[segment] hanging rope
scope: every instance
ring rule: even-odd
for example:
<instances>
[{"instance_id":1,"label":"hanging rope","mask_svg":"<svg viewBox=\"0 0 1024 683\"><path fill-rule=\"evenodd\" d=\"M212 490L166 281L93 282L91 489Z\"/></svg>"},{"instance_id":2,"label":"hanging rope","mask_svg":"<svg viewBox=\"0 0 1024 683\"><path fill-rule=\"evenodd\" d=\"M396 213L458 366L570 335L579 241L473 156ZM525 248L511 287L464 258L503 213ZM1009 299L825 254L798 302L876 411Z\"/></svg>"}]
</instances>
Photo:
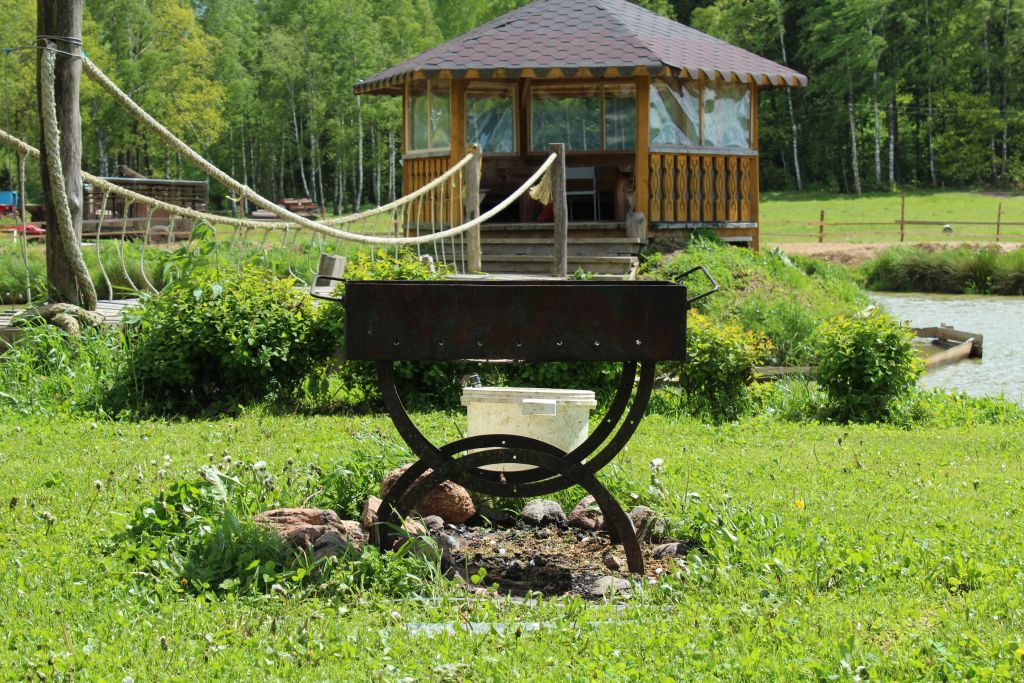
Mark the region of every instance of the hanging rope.
<instances>
[{"instance_id":1,"label":"hanging rope","mask_svg":"<svg viewBox=\"0 0 1024 683\"><path fill-rule=\"evenodd\" d=\"M57 121L55 83L56 79L56 53L49 49L44 49L41 61L43 94L41 105L42 125L48 152L47 157L47 168L50 182L51 198L55 209L57 226L66 259L73 274L77 287L77 301L86 309L92 311L96 310L97 298L95 290L82 256L79 239L75 232L64 181L64 177L60 151L60 134Z\"/></svg>"},{"instance_id":2,"label":"hanging rope","mask_svg":"<svg viewBox=\"0 0 1024 683\"><path fill-rule=\"evenodd\" d=\"M114 299L113 287L103 261L101 247L103 222L106 215L106 208L110 194L109 192L104 192L97 222L95 241L94 245L97 260L108 294L108 299Z\"/></svg>"}]
</instances>

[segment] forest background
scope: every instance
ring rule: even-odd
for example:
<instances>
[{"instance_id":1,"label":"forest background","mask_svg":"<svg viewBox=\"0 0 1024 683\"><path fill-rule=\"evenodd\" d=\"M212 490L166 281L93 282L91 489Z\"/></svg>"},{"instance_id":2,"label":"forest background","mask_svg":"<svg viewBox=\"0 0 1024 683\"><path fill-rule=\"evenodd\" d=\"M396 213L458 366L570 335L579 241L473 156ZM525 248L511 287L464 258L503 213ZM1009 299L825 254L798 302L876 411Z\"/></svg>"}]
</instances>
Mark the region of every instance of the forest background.
<instances>
[{"instance_id":1,"label":"forest background","mask_svg":"<svg viewBox=\"0 0 1024 683\"><path fill-rule=\"evenodd\" d=\"M520 0L87 0L83 42L88 55L152 114L234 176L272 197L308 196L336 213L391 200L401 191L401 99L355 96L352 86L361 79L528 2ZM851 193L907 187L1020 187L1024 176L1024 0L638 0L639 4L808 74L809 88L766 90L761 96L760 142L763 190L810 189ZM93 85L83 81L84 168L100 175L113 175L120 163L153 177L200 177ZM38 140L33 50L3 51L0 126L35 144ZM1 49L32 44L35 33L35 2L0 0ZM0 152L0 188L9 187L16 160ZM226 190L211 188L214 206L227 205Z\"/></svg>"}]
</instances>

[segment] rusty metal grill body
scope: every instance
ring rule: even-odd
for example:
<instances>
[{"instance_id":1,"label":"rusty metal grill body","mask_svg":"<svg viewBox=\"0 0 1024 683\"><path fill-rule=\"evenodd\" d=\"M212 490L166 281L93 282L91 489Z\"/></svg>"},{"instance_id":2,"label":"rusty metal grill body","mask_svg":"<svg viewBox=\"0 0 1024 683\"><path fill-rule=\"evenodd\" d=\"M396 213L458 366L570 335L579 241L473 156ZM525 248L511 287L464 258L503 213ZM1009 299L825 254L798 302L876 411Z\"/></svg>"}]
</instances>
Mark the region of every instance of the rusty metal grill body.
<instances>
[{"instance_id":1,"label":"rusty metal grill body","mask_svg":"<svg viewBox=\"0 0 1024 683\"><path fill-rule=\"evenodd\" d=\"M635 432L650 399L656 361L685 360L686 312L693 302L718 288L688 300L686 286L663 282L526 281L348 281L344 298L346 312L345 353L349 360L375 361L385 406L402 439L419 458L399 479L382 501L374 538L385 548L395 543L394 531L426 493L446 479L483 494L508 497L534 497L579 485L595 497L614 540L623 544L630 572L644 572L639 542L629 517L595 475L617 455ZM623 363L619 386L604 418L581 445L569 452L532 438L502 433L464 438L439 447L430 442L411 420L396 389L394 362L405 361L615 361ZM500 473L482 467L515 462L534 468Z\"/></svg>"}]
</instances>

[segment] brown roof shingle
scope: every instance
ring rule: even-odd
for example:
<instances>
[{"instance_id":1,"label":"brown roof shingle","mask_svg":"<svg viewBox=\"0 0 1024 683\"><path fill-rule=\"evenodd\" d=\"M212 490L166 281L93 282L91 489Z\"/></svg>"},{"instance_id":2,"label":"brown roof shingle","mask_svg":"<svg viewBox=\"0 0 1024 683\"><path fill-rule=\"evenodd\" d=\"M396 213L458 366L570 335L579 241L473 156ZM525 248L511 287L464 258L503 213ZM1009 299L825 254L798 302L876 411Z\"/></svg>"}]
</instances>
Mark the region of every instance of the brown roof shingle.
<instances>
[{"instance_id":1,"label":"brown roof shingle","mask_svg":"<svg viewBox=\"0 0 1024 683\"><path fill-rule=\"evenodd\" d=\"M503 77L514 78L528 68L538 77L543 77L554 68L571 78L579 69L587 69L598 75L609 69L618 69L626 76L638 68L654 74L669 69L676 74L696 78L701 74L710 79L752 81L765 85L804 86L808 80L803 74L623 0L537 0L361 82L355 88L360 93L389 91L413 73L422 72L428 77L437 77L441 71L451 72L452 78L460 78L470 69L478 70L484 78L501 69Z\"/></svg>"}]
</instances>

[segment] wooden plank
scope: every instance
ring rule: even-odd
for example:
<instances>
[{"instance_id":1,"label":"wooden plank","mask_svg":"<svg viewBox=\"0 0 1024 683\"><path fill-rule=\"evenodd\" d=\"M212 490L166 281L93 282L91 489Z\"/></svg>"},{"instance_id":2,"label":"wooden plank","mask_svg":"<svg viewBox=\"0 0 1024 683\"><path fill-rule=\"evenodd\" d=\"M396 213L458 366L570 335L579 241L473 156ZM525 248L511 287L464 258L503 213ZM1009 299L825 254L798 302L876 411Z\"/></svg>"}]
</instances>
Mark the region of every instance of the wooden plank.
<instances>
[{"instance_id":1,"label":"wooden plank","mask_svg":"<svg viewBox=\"0 0 1024 683\"><path fill-rule=\"evenodd\" d=\"M689 175L689 213L688 220L692 222L696 222L700 220L699 186L700 172L700 158L696 155L689 155L690 168Z\"/></svg>"},{"instance_id":2,"label":"wooden plank","mask_svg":"<svg viewBox=\"0 0 1024 683\"><path fill-rule=\"evenodd\" d=\"M729 172L728 209L728 216L730 221L739 221L738 187L738 181L737 174L738 170L737 157L731 156L728 161Z\"/></svg>"},{"instance_id":3,"label":"wooden plank","mask_svg":"<svg viewBox=\"0 0 1024 683\"><path fill-rule=\"evenodd\" d=\"M673 220L674 212L673 190L674 186L674 179L673 175L675 163L675 155L663 155L663 167L664 173L663 180L661 184L662 190L662 216L663 220L669 221Z\"/></svg>"},{"instance_id":4,"label":"wooden plank","mask_svg":"<svg viewBox=\"0 0 1024 683\"><path fill-rule=\"evenodd\" d=\"M712 158L709 156L702 156L702 205L701 220L706 221L713 221L712 196Z\"/></svg>"},{"instance_id":5,"label":"wooden plank","mask_svg":"<svg viewBox=\"0 0 1024 683\"><path fill-rule=\"evenodd\" d=\"M970 338L952 347L938 353L930 355L925 358L925 367L932 368L966 359L972 355L974 339Z\"/></svg>"},{"instance_id":6,"label":"wooden plank","mask_svg":"<svg viewBox=\"0 0 1024 683\"><path fill-rule=\"evenodd\" d=\"M716 168L715 177L715 191L716 209L715 213L717 221L723 222L727 220L725 197L725 157L719 156L715 156L715 163Z\"/></svg>"},{"instance_id":7,"label":"wooden plank","mask_svg":"<svg viewBox=\"0 0 1024 683\"><path fill-rule=\"evenodd\" d=\"M662 208L661 195L661 178L662 180L661 165L663 155L659 154L650 154L650 199L649 203L650 217L650 222L657 222L661 220L661 212Z\"/></svg>"},{"instance_id":8,"label":"wooden plank","mask_svg":"<svg viewBox=\"0 0 1024 683\"><path fill-rule=\"evenodd\" d=\"M740 166L740 221L747 222L751 220L750 201L750 161L749 157L742 157L739 162Z\"/></svg>"},{"instance_id":9,"label":"wooden plank","mask_svg":"<svg viewBox=\"0 0 1024 683\"><path fill-rule=\"evenodd\" d=\"M924 339L936 339L961 343L969 340L973 340L972 356L979 358L983 357L983 335L977 333L957 330L951 327L942 325L937 327L930 327L912 328L912 330L917 337Z\"/></svg>"},{"instance_id":10,"label":"wooden plank","mask_svg":"<svg viewBox=\"0 0 1024 683\"><path fill-rule=\"evenodd\" d=\"M675 193L675 221L685 221L687 213L686 189L687 185L686 179L687 163L685 155L676 155Z\"/></svg>"}]
</instances>

